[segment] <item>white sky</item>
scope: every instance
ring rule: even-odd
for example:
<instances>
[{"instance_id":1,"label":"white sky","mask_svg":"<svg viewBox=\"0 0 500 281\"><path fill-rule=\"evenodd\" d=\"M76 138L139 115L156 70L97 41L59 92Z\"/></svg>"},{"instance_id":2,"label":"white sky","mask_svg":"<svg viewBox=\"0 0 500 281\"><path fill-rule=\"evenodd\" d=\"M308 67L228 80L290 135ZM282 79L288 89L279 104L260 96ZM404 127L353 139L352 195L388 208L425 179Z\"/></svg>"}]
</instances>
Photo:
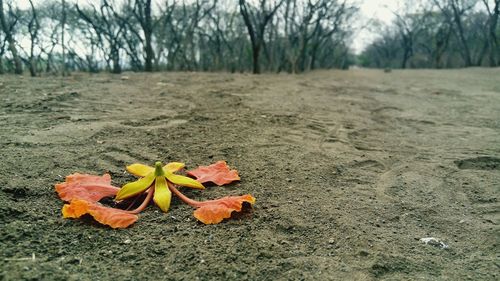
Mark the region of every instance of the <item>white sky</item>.
<instances>
[{"instance_id":1,"label":"white sky","mask_svg":"<svg viewBox=\"0 0 500 281\"><path fill-rule=\"evenodd\" d=\"M377 37L370 28L373 21L380 21L388 25L394 18L392 11L397 11L406 0L352 0L352 2L360 3L360 18L357 22L357 31L354 37L353 45L352 47L356 53L359 53Z\"/></svg>"},{"instance_id":2,"label":"white sky","mask_svg":"<svg viewBox=\"0 0 500 281\"><path fill-rule=\"evenodd\" d=\"M413 2L410 0L349 0L351 3L360 3L360 18L357 22L356 27L357 31L354 37L353 48L357 53L361 52L363 48L372 42L377 37L378 36L368 29L372 20L378 20L386 23L390 23L394 17L391 11L396 11L403 3L408 1ZM28 8L29 4L28 0L13 0L20 8ZM81 3L90 2L87 0L66 0L66 2L71 3L79 2ZM36 4L41 2L44 0L32 0ZM99 2L99 0L90 0L93 2Z\"/></svg>"}]
</instances>

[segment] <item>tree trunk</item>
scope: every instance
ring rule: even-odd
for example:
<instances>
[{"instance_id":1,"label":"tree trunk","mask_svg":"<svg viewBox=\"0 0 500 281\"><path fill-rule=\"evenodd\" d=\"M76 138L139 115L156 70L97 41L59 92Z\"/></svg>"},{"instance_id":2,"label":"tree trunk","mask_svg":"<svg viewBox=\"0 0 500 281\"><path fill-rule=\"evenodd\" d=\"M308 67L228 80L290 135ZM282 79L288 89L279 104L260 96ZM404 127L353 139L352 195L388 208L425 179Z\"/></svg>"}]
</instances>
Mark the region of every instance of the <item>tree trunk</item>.
<instances>
[{"instance_id":1,"label":"tree trunk","mask_svg":"<svg viewBox=\"0 0 500 281\"><path fill-rule=\"evenodd\" d=\"M253 62L253 74L259 74L261 73L260 66L259 58L260 54L260 44L258 45L254 45L252 46Z\"/></svg>"},{"instance_id":2,"label":"tree trunk","mask_svg":"<svg viewBox=\"0 0 500 281\"><path fill-rule=\"evenodd\" d=\"M436 51L435 57L434 64L435 62L435 67L436 69L440 69L442 68L441 66L442 54L443 54L439 49L437 50Z\"/></svg>"},{"instance_id":3,"label":"tree trunk","mask_svg":"<svg viewBox=\"0 0 500 281\"><path fill-rule=\"evenodd\" d=\"M322 43L320 40L322 39L318 39L318 41L320 42L316 42L313 46L311 50L311 58L310 63L309 70L313 70L316 69L316 62L318 61L317 56L318 58L318 52ZM335 51L332 48L331 52Z\"/></svg>"},{"instance_id":4,"label":"tree trunk","mask_svg":"<svg viewBox=\"0 0 500 281\"><path fill-rule=\"evenodd\" d=\"M145 71L149 72L153 72L153 67L154 53L152 45L152 36L153 30L152 26L151 5L151 0L146 0L146 4L144 8L144 17L145 17L144 21L145 49L146 56L145 61Z\"/></svg>"},{"instance_id":5,"label":"tree trunk","mask_svg":"<svg viewBox=\"0 0 500 281\"><path fill-rule=\"evenodd\" d=\"M29 0L29 1L31 8L32 13L32 17L28 25L28 29L30 34L30 41L31 39L30 50L29 69L31 77L36 77L37 73L36 65L37 63L35 59L34 51L39 27L36 10L35 9L32 0Z\"/></svg>"},{"instance_id":6,"label":"tree trunk","mask_svg":"<svg viewBox=\"0 0 500 281\"><path fill-rule=\"evenodd\" d=\"M488 49L488 48L491 44L490 42L490 38L487 38L484 43L483 47L480 52L477 59L476 64L477 66L481 66L483 63L484 57L486 56Z\"/></svg>"},{"instance_id":7,"label":"tree trunk","mask_svg":"<svg viewBox=\"0 0 500 281\"><path fill-rule=\"evenodd\" d=\"M470 51L469 46L465 37L464 31L458 8L454 3L452 6L454 14L454 20L458 30L457 29L459 39L462 45L462 52L465 63L465 67L469 67L473 65Z\"/></svg>"},{"instance_id":8,"label":"tree trunk","mask_svg":"<svg viewBox=\"0 0 500 281\"><path fill-rule=\"evenodd\" d=\"M36 62L33 56L31 57L30 58L30 63L29 68L31 78L32 77L36 77Z\"/></svg>"},{"instance_id":9,"label":"tree trunk","mask_svg":"<svg viewBox=\"0 0 500 281\"><path fill-rule=\"evenodd\" d=\"M61 30L61 34L62 54L62 76L66 76L66 54L65 37L65 33L66 13L65 0L62 0L62 13Z\"/></svg>"},{"instance_id":10,"label":"tree trunk","mask_svg":"<svg viewBox=\"0 0 500 281\"><path fill-rule=\"evenodd\" d=\"M408 60L409 60L410 56L410 51L409 49L405 47L404 50L403 58L401 66L402 69L406 69Z\"/></svg>"},{"instance_id":11,"label":"tree trunk","mask_svg":"<svg viewBox=\"0 0 500 281\"><path fill-rule=\"evenodd\" d=\"M145 63L145 71L148 72L152 72L153 70L153 62L154 54L153 49L151 43L151 34L146 33L145 36L145 50L146 54Z\"/></svg>"},{"instance_id":12,"label":"tree trunk","mask_svg":"<svg viewBox=\"0 0 500 281\"><path fill-rule=\"evenodd\" d=\"M241 0L239 1L240 13L242 16L249 35L252 47L253 69L253 73L255 74L259 74L260 72L259 57L260 47L257 41L258 40L256 37L257 35L254 28L249 12L247 8L247 4L245 0Z\"/></svg>"},{"instance_id":13,"label":"tree trunk","mask_svg":"<svg viewBox=\"0 0 500 281\"><path fill-rule=\"evenodd\" d=\"M490 28L489 32L490 36L490 66L493 67L500 65L500 48L496 32L499 18L500 16L500 1L495 1L495 7L494 7L492 15L490 17Z\"/></svg>"},{"instance_id":14,"label":"tree trunk","mask_svg":"<svg viewBox=\"0 0 500 281\"><path fill-rule=\"evenodd\" d=\"M50 73L52 70L52 54L50 53L48 54L47 55L47 59L46 70L45 68L46 73Z\"/></svg>"},{"instance_id":15,"label":"tree trunk","mask_svg":"<svg viewBox=\"0 0 500 281\"><path fill-rule=\"evenodd\" d=\"M119 50L116 49L116 48L112 51L111 55L112 65L112 73L118 74L122 72L120 61Z\"/></svg>"}]
</instances>

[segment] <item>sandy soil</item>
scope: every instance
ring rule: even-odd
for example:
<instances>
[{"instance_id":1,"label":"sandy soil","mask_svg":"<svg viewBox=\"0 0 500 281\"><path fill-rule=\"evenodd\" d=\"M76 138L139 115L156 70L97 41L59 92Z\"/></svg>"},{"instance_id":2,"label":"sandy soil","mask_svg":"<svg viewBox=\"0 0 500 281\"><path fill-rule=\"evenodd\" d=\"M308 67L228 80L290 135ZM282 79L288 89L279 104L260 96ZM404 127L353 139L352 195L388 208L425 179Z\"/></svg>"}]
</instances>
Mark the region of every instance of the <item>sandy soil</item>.
<instances>
[{"instance_id":1,"label":"sandy soil","mask_svg":"<svg viewBox=\"0 0 500 281\"><path fill-rule=\"evenodd\" d=\"M500 202L500 69L469 69L448 71L394 71L390 73L365 70L315 72L303 75L262 75L186 73L126 74L127 80L123 76L75 74L65 79L0 76L0 280L212 280L499 280ZM194 220L191 207L175 199L168 214L162 214L156 206L149 206L134 226L124 230L113 230L87 220L64 220L59 212L63 204L54 193L54 184L63 181L64 176L76 172L97 174L110 173L116 186L135 179L125 172L124 166L135 162L182 161L190 168L209 164L222 159L241 172L241 182L227 186L187 192L192 198L203 199L250 193L258 199L253 211L218 225L206 226ZM419 240L434 236L447 245L446 249Z\"/></svg>"}]
</instances>

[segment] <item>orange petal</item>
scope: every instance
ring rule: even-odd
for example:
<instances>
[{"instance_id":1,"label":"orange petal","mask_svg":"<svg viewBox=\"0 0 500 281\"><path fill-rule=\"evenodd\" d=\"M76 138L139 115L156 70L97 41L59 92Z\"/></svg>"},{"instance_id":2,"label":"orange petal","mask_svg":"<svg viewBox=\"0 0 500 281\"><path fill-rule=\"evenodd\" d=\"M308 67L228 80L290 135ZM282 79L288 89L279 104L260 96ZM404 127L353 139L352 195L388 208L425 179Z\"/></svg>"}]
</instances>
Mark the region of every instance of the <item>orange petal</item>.
<instances>
[{"instance_id":1,"label":"orange petal","mask_svg":"<svg viewBox=\"0 0 500 281\"><path fill-rule=\"evenodd\" d=\"M224 197L220 199L202 202L201 207L194 211L194 216L199 220L205 224L215 224L219 223L226 218L230 218L232 212L235 211L240 212L242 208L243 203L247 202L253 205L255 203L255 199L252 195L249 194L241 196L234 196Z\"/></svg>"},{"instance_id":2,"label":"orange petal","mask_svg":"<svg viewBox=\"0 0 500 281\"><path fill-rule=\"evenodd\" d=\"M111 185L111 178L109 174L105 174L102 176L96 176L92 175L75 173L66 177L66 181L55 185L55 188L60 198L65 201L70 201L74 199L82 199L91 202L96 202L105 197L110 197L115 196L120 189Z\"/></svg>"},{"instance_id":3,"label":"orange petal","mask_svg":"<svg viewBox=\"0 0 500 281\"><path fill-rule=\"evenodd\" d=\"M85 214L90 214L94 219L102 224L108 225L114 228L126 228L138 220L138 216L127 212L122 210L106 207L98 203L85 201L86 200L73 200L70 204L66 204L63 206L62 213L64 218L78 218Z\"/></svg>"},{"instance_id":4,"label":"orange petal","mask_svg":"<svg viewBox=\"0 0 500 281\"><path fill-rule=\"evenodd\" d=\"M88 213L89 204L87 201L81 200L74 200L69 204L65 204L62 209L63 218L78 218L82 216L83 215Z\"/></svg>"},{"instance_id":5,"label":"orange petal","mask_svg":"<svg viewBox=\"0 0 500 281\"><path fill-rule=\"evenodd\" d=\"M219 161L209 166L201 166L194 170L188 171L187 174L188 175L195 177L197 181L201 183L208 182L212 182L220 186L226 184L230 183L236 180L240 180L237 170L230 170L225 161Z\"/></svg>"}]
</instances>

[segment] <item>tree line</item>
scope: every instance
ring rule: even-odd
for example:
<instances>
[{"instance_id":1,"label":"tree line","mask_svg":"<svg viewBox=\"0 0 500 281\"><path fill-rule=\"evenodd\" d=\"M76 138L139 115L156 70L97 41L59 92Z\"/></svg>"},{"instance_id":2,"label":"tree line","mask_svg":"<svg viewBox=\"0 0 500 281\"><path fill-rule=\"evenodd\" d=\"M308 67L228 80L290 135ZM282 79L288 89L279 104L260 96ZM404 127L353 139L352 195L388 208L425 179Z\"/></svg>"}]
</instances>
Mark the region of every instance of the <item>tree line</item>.
<instances>
[{"instance_id":1,"label":"tree line","mask_svg":"<svg viewBox=\"0 0 500 281\"><path fill-rule=\"evenodd\" d=\"M395 19L391 25L380 27L378 31L381 36L366 48L359 59L361 65L368 67L389 68L446 68L480 66L500 66L500 26L499 22L500 8L500 0L427 0L421 2L419 8L407 7L401 11L394 11Z\"/></svg>"},{"instance_id":2,"label":"tree line","mask_svg":"<svg viewBox=\"0 0 500 281\"><path fill-rule=\"evenodd\" d=\"M356 63L366 67L391 68L440 68L500 65L500 27L499 20L500 0L425 0L408 2L403 8L393 12L394 20L390 25L372 25L370 30L379 36L357 57L350 48L355 31L356 21L360 19L356 2L344 0L111 0L89 1L53 0L41 1L28 0L29 6L20 9L15 0L0 0L0 73L22 73L27 70L33 76L49 73L63 75L73 71L120 73L125 70L138 71L193 71L264 72L281 72L298 73L320 68L346 68Z\"/></svg>"},{"instance_id":3,"label":"tree line","mask_svg":"<svg viewBox=\"0 0 500 281\"><path fill-rule=\"evenodd\" d=\"M346 68L352 61L348 42L352 32L350 26L358 9L346 0L196 0L189 1L173 0L112 0L90 1L84 4L69 3L64 0L51 0L38 3L29 0L30 8L20 9L13 0L0 0L0 73L23 73L27 68L33 77L45 73L65 73L71 71L99 72L103 70L118 74L124 70L141 71L219 71L240 72L251 71L256 74L264 71L296 73L318 68Z\"/></svg>"}]
</instances>

